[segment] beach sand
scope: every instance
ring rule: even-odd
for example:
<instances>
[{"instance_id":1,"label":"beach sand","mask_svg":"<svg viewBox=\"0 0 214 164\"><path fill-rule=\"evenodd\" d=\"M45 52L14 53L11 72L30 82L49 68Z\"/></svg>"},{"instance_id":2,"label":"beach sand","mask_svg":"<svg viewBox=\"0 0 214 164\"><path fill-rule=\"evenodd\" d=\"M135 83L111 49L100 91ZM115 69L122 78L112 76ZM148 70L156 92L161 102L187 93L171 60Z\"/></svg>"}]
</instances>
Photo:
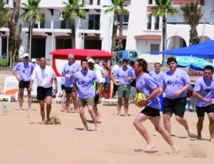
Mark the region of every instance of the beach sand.
<instances>
[{"instance_id":1,"label":"beach sand","mask_svg":"<svg viewBox=\"0 0 214 164\"><path fill-rule=\"evenodd\" d=\"M213 157L214 143L208 142L209 136L208 128L209 126L207 116L205 119L203 133L203 140L189 139L184 128L176 122L174 116L171 118L172 128L172 138L181 149L179 155L174 155L171 148L155 130L153 126L149 120L144 123L149 132L153 141L155 142L156 146L150 153L144 153L143 150L146 146L145 141L132 124L134 119L141 109L132 104L130 106L130 116L116 116L116 106L106 106L99 104L99 109L101 116L99 124L100 132L93 131L94 126L87 110L85 111L90 131L84 131L83 126L78 113L64 113L60 112L61 108L61 104L52 104L52 115L56 115L61 121L61 125L42 125L38 103L33 103L32 108L36 111L18 111L18 102L5 102L9 112L4 115L1 100L0 105L1 108L0 113L0 164L22 163L59 164L75 163L73 164L113 164L120 163L127 164L136 163L153 164L157 163L172 164L179 164L182 162L198 164L204 163L209 164L214 163L214 155ZM186 112L185 116L194 132L196 132L196 124L197 118L195 112ZM2 83L3 79L1 76L0 85L0 90L3 90ZM28 108L25 97L24 109Z\"/></svg>"}]
</instances>

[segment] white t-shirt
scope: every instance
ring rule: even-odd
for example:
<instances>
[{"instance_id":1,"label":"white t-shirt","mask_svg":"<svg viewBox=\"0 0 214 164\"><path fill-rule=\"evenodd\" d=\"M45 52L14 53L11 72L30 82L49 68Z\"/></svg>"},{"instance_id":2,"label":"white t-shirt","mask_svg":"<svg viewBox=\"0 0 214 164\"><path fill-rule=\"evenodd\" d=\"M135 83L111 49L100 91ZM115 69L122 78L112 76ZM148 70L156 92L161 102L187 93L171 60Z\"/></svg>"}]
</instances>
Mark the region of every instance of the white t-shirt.
<instances>
[{"instance_id":1,"label":"white t-shirt","mask_svg":"<svg viewBox=\"0 0 214 164\"><path fill-rule=\"evenodd\" d=\"M99 81L99 83L104 83L104 81L101 73L100 70L99 70L95 68L95 70L94 70Z\"/></svg>"},{"instance_id":2,"label":"white t-shirt","mask_svg":"<svg viewBox=\"0 0 214 164\"><path fill-rule=\"evenodd\" d=\"M52 67L46 65L45 69L40 69L42 68L38 66L37 68L36 66L31 77L31 80L35 80L36 78L37 82L37 86L40 87L48 88L52 87L53 79L56 78L56 75L53 69L52 68Z\"/></svg>"}]
</instances>

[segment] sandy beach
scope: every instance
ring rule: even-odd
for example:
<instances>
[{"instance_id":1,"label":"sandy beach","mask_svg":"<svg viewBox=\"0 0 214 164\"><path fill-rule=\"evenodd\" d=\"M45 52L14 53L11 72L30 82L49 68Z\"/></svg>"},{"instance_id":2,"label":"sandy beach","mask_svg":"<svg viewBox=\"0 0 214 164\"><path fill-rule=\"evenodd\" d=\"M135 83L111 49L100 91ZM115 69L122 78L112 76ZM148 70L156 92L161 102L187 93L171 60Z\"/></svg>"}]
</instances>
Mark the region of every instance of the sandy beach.
<instances>
[{"instance_id":1,"label":"sandy beach","mask_svg":"<svg viewBox=\"0 0 214 164\"><path fill-rule=\"evenodd\" d=\"M130 116L116 116L116 106L106 106L99 104L99 109L101 116L99 124L100 132L93 131L94 126L87 110L85 110L90 131L84 131L83 126L78 113L64 113L60 112L61 108L61 104L52 104L52 115L56 115L61 121L61 125L42 125L38 103L33 103L32 108L36 111L18 111L18 102L5 102L9 111L7 114L3 114L2 101L0 101L0 122L1 126L0 131L0 164L22 163L59 164L75 163L73 164L107 164L126 163L124 164L136 163L155 164L153 163L178 164L182 162L198 164L204 163L209 164L214 163L214 155L213 157L214 144L208 141L209 137L208 126L209 126L207 116L205 119L203 133L203 140L189 139L184 128L176 122L174 117L171 118L173 139L181 149L179 155L174 155L171 148L155 130L150 121L146 121L144 124L147 128L156 146L150 153L144 153L143 150L146 145L145 141L140 135L134 127L132 122L141 109L132 104L130 106ZM194 132L196 132L196 124L197 118L195 112L186 112L185 116ZM0 77L0 90L3 89L4 76ZM26 98L23 108L27 108Z\"/></svg>"}]
</instances>

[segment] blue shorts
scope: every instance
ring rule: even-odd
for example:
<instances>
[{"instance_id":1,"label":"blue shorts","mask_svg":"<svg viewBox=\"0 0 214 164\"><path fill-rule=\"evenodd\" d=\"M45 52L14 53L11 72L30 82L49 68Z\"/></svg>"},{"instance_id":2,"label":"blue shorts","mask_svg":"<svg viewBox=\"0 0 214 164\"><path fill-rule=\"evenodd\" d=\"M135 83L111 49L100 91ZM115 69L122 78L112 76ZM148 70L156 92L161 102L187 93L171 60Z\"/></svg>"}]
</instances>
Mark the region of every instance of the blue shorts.
<instances>
[{"instance_id":1,"label":"blue shorts","mask_svg":"<svg viewBox=\"0 0 214 164\"><path fill-rule=\"evenodd\" d=\"M43 100L47 97L52 97L52 92L53 88L52 87L48 88L41 87L37 87L37 100Z\"/></svg>"}]
</instances>

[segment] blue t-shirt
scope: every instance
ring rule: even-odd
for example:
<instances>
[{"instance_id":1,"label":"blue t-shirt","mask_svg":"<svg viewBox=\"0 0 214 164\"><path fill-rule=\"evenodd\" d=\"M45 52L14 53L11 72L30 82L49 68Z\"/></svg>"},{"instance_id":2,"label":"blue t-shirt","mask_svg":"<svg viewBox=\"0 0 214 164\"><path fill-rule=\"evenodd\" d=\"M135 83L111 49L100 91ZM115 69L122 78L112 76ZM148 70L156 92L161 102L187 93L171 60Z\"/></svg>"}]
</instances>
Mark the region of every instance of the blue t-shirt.
<instances>
[{"instance_id":1,"label":"blue t-shirt","mask_svg":"<svg viewBox=\"0 0 214 164\"><path fill-rule=\"evenodd\" d=\"M159 73L154 70L155 71L152 71L149 73L154 79L158 84L160 87L163 87L163 85L164 73L160 71Z\"/></svg>"},{"instance_id":2,"label":"blue t-shirt","mask_svg":"<svg viewBox=\"0 0 214 164\"><path fill-rule=\"evenodd\" d=\"M125 78L130 77L135 77L135 73L133 69L129 67L125 68L125 69L122 67L121 67L115 71L114 76L116 77L117 81L121 83L122 85L125 84L130 85L131 81L126 81Z\"/></svg>"},{"instance_id":3,"label":"blue t-shirt","mask_svg":"<svg viewBox=\"0 0 214 164\"><path fill-rule=\"evenodd\" d=\"M159 87L158 85L152 77L147 73L143 73L143 75L140 75L142 76L136 78L136 86L137 90L141 92L147 97L153 92L153 90L157 88L158 87ZM152 99L148 102L147 106L149 106L153 108L158 109L158 110L162 108L161 107L160 101L158 96Z\"/></svg>"},{"instance_id":4,"label":"blue t-shirt","mask_svg":"<svg viewBox=\"0 0 214 164\"><path fill-rule=\"evenodd\" d=\"M195 98L195 106L199 107L203 107L211 104L214 103L214 79L213 77L210 79L209 80L204 78L204 76L203 76L201 77L200 77L196 80L195 85L193 91L195 91L199 93L200 95L206 99L207 98L212 99L212 103L208 104L205 102L197 98Z\"/></svg>"},{"instance_id":5,"label":"blue t-shirt","mask_svg":"<svg viewBox=\"0 0 214 164\"><path fill-rule=\"evenodd\" d=\"M185 97L186 97L187 93L187 91L186 91L182 93L177 97L174 97L174 93L177 91L182 89L185 85L190 83L190 79L189 76L184 70L176 68L175 72L173 72L169 71L164 74L164 86L166 94L166 97L172 99L180 98Z\"/></svg>"},{"instance_id":6,"label":"blue t-shirt","mask_svg":"<svg viewBox=\"0 0 214 164\"><path fill-rule=\"evenodd\" d=\"M77 86L78 88L78 89L77 93L79 98L86 99L91 98L95 96L95 91L94 84L95 80L97 82L99 82L99 79L97 77L95 72L91 70L87 70L86 72L82 70L77 72L76 71L74 78L74 84L75 82Z\"/></svg>"},{"instance_id":7,"label":"blue t-shirt","mask_svg":"<svg viewBox=\"0 0 214 164\"><path fill-rule=\"evenodd\" d=\"M29 63L19 62L21 63L17 63L15 67L13 68L15 71L19 71L20 79L22 81L30 81L31 77L32 74L35 67L33 63L27 62Z\"/></svg>"},{"instance_id":8,"label":"blue t-shirt","mask_svg":"<svg viewBox=\"0 0 214 164\"><path fill-rule=\"evenodd\" d=\"M79 64L75 62L71 64L70 63L66 63L63 68L62 71L62 73L66 74L65 75L65 79L64 86L67 87L73 87L73 77L68 76L71 75L73 75L77 72L81 70L81 68L80 64Z\"/></svg>"}]
</instances>

